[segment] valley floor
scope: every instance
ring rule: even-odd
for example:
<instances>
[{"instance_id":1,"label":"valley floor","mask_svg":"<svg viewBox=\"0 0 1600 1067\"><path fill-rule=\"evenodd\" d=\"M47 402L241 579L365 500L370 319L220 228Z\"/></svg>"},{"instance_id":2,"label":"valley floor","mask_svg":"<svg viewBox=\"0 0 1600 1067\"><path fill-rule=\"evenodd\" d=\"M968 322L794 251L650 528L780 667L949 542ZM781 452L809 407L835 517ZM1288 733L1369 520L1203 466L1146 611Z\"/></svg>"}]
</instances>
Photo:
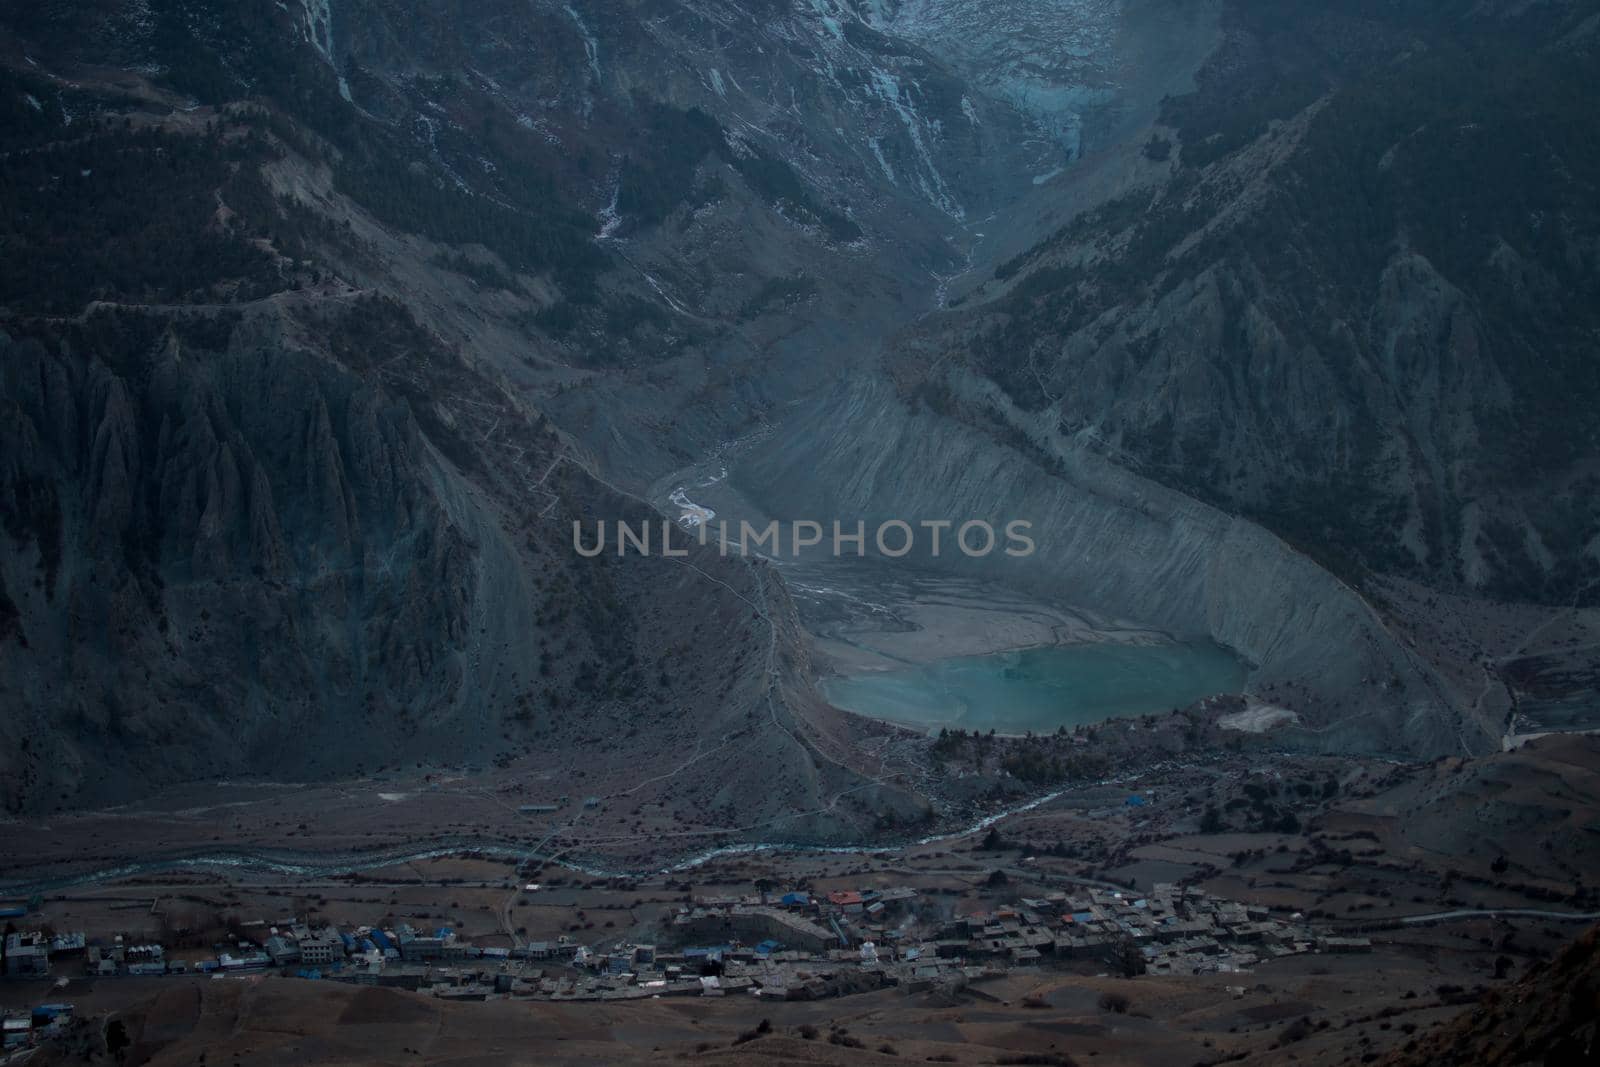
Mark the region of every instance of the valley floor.
<instances>
[{"instance_id":1,"label":"valley floor","mask_svg":"<svg viewBox=\"0 0 1600 1067\"><path fill-rule=\"evenodd\" d=\"M470 824L511 825L513 808L478 781L348 784L336 790L234 785L169 801L164 810L107 812L0 832L8 857L32 856L59 876L18 927L84 932L91 944L166 942L170 961L215 958L217 945L289 921L352 927L446 927L481 958L425 965L408 983L434 996L383 988L263 975L81 978L83 963L57 961L58 982L10 982L0 989L6 1009L65 1001L83 1021L45 1046L44 1063L103 1041L105 1012L117 1017L151 1063L188 1062L197 1047L237 1053L240 1064L347 1060L444 1062L472 1051L480 1063L513 1062L532 1046L563 1062L618 1062L618 1041L640 1060L681 1057L741 1062L858 1062L893 1055L960 1062L1130 1063L1279 1062L1290 1044L1298 1062L1340 1063L1402 1048L1561 947L1600 911L1583 875L1597 868L1591 831L1600 740L1559 736L1486 758L1417 765L1238 751L1153 767L1115 782L1081 786L966 834L878 852L732 852L663 874L587 875L547 855L530 864L447 838ZM906 953L935 944L960 919L1005 925L1005 915L1040 915L1087 900L1153 899L1183 884L1305 945L1281 957L1256 945L1246 966L1234 949L1191 972L1122 976L1114 954L992 955L970 944L922 981ZM644 944L687 961L710 934L690 923L757 907L760 893L805 892L852 935L852 950L793 965L818 980L823 1002L672 995L657 998L564 958L579 947L605 957ZM227 849L294 850L303 866L217 862L86 876L84 864L129 863L185 843L198 855L201 826L233 825ZM353 858L369 838L411 846L415 857L380 865ZM900 900L892 921L849 910L856 893ZM854 948L865 935L884 947L877 965L861 963ZM534 945L566 946L553 960L517 962ZM732 976L775 972L727 963L730 989L753 985ZM555 821L581 827L585 811L579 802ZM494 975L503 971L521 992L497 991Z\"/></svg>"}]
</instances>

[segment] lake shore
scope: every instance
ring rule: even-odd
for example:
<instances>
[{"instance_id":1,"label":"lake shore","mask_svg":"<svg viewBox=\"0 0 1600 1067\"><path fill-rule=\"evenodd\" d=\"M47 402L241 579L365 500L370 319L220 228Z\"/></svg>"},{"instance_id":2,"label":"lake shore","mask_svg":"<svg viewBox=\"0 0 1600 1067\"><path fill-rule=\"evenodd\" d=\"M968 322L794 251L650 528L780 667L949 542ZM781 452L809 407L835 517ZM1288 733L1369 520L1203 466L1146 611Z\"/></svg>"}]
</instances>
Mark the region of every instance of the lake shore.
<instances>
[{"instance_id":1,"label":"lake shore","mask_svg":"<svg viewBox=\"0 0 1600 1067\"><path fill-rule=\"evenodd\" d=\"M894 670L951 659L1035 648L1100 643L1151 645L1170 643L1175 637L1159 630L1101 616L1084 609L1044 603L1001 586L964 579L910 572L893 573L881 564L876 567L807 568L785 576L818 652L817 667L824 674L852 675Z\"/></svg>"}]
</instances>

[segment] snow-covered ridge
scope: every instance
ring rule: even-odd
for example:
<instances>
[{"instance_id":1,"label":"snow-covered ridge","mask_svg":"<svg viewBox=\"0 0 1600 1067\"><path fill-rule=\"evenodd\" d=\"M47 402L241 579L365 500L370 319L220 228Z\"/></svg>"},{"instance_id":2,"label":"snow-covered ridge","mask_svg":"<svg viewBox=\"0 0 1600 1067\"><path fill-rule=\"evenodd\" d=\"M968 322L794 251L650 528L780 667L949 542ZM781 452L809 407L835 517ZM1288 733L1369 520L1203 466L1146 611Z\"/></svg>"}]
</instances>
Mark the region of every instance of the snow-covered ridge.
<instances>
[{"instance_id":1,"label":"snow-covered ridge","mask_svg":"<svg viewBox=\"0 0 1600 1067\"><path fill-rule=\"evenodd\" d=\"M904 180L908 189L953 218L964 219L966 211L942 170L939 151L944 139L943 118L924 109L925 95L910 64L895 55L872 51L853 41L848 26L870 27L854 7L839 0L809 0L810 18L804 17L804 4L797 29L812 35L810 43L823 63L816 71L866 114L863 146L886 178L895 185ZM903 140L898 167L886 157L884 144L888 139Z\"/></svg>"},{"instance_id":2,"label":"snow-covered ridge","mask_svg":"<svg viewBox=\"0 0 1600 1067\"><path fill-rule=\"evenodd\" d=\"M920 82L929 70L929 55L892 39L887 46L848 0L796 0L789 8L753 10L740 0L683 1L675 13L642 24L664 54L677 56L692 69L707 98L703 102L729 129L766 142L768 131L785 125L808 127L815 137L856 160L862 172L874 175L957 220L967 215L961 191L950 175L952 151L947 127L955 123L963 134L982 124L970 100L963 107L945 106ZM799 172L818 182L812 159L781 139L771 142ZM593 0L570 0L582 9ZM816 120L826 114L826 127Z\"/></svg>"},{"instance_id":3,"label":"snow-covered ridge","mask_svg":"<svg viewBox=\"0 0 1600 1067\"><path fill-rule=\"evenodd\" d=\"M1080 154L1085 115L1114 96L1109 71L1125 0L794 0L787 8L753 8L741 0L682 0L676 13L645 24L662 48L692 66L711 107L728 127L754 133L784 122L813 127L819 115L828 115L829 127L814 132L856 158L861 171L959 220L965 219L974 192L956 177L970 168L976 137L986 136L984 116L998 107L1021 117L1040 135L1030 153L1043 169L1066 164ZM951 96L950 75L960 76L973 90ZM790 153L789 161L810 177L804 156ZM585 7L594 0L560 0Z\"/></svg>"},{"instance_id":4,"label":"snow-covered ridge","mask_svg":"<svg viewBox=\"0 0 1600 1067\"><path fill-rule=\"evenodd\" d=\"M984 91L1019 108L1060 143L1070 159L1080 152L1084 115L1089 109L1110 99L1109 66L1124 0L863 0L860 7L867 24L955 61Z\"/></svg>"}]
</instances>

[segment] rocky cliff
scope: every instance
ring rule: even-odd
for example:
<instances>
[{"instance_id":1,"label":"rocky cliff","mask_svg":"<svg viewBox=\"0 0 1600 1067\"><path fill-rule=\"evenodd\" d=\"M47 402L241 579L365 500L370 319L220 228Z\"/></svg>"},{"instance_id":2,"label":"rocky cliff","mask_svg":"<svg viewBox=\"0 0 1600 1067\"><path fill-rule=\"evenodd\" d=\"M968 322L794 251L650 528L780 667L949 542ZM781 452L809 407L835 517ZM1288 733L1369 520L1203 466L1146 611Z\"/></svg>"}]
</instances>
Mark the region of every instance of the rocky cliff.
<instances>
[{"instance_id":1,"label":"rocky cliff","mask_svg":"<svg viewBox=\"0 0 1600 1067\"><path fill-rule=\"evenodd\" d=\"M641 521L649 511L592 477L554 428L520 411L396 306L376 297L287 294L238 310L237 318L104 307L79 322L26 323L31 334L3 340L0 490L7 550L0 559L6 806L18 810L124 801L173 782L227 776L346 777L414 761L437 767L565 751L595 733L724 729L743 722L749 706L776 717L789 690L769 694L793 669L767 665L785 604L758 613L743 568L711 556L690 568L658 558L580 560L570 549L570 522L587 513ZM716 645L683 643L685 617L721 619ZM806 749L790 747L763 762L770 773L792 761L811 768ZM774 813L806 797L798 781L795 796L770 793Z\"/></svg>"},{"instance_id":2,"label":"rocky cliff","mask_svg":"<svg viewBox=\"0 0 1600 1067\"><path fill-rule=\"evenodd\" d=\"M3 538L0 594L7 808L35 810L126 800L177 782L213 776L340 777L413 763L457 766L531 755L600 766L629 758L616 742L693 752L705 738L739 739L744 759L677 787L674 801L809 836L836 834L856 799L905 806L890 790L861 786L821 707L810 730L792 707L814 705L789 602L772 580L732 560L578 559L569 547L574 518L644 519L650 512L598 472L579 416L567 433L548 417L575 383L628 390L641 354L653 361L739 333L763 310L798 312L779 267L726 286L726 307L685 308L665 267L644 263L667 218L712 210L723 233L758 226L809 266L817 255L860 260L850 211L785 161L774 140L739 134L683 96L643 97L635 89L678 61L662 41L633 39L632 68L610 60L621 28L567 6L454 12L449 5L278 8L160 3L29 9L4 22L5 189ZM665 422L622 442L624 457L661 444ZM726 176L709 200L686 202L715 166ZM626 426L638 410L619 404L606 417ZM712 287L739 273L738 264L699 283Z\"/></svg>"},{"instance_id":3,"label":"rocky cliff","mask_svg":"<svg viewBox=\"0 0 1600 1067\"><path fill-rule=\"evenodd\" d=\"M1583 72L1594 61L1595 27L1586 5L1417 4L1400 7L1238 3L1226 8L1223 43L1198 75L1196 91L1168 99L1142 150L1171 174L1094 206L963 294L970 312L951 316L943 341L908 349L908 366L970 365L1064 435L1152 478L1260 521L1351 580L1384 570L1482 593L1567 603L1600 590L1600 533L1592 461L1600 436L1592 401L1600 381L1593 350L1597 285L1596 153L1583 127L1595 104Z\"/></svg>"}]
</instances>

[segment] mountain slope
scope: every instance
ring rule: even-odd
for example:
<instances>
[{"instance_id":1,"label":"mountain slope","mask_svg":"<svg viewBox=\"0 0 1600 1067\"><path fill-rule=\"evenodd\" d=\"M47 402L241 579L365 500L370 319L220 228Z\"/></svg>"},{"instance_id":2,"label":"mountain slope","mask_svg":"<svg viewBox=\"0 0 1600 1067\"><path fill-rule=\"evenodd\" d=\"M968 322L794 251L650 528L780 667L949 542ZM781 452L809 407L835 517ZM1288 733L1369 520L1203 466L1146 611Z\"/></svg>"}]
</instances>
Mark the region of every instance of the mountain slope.
<instances>
[{"instance_id":1,"label":"mountain slope","mask_svg":"<svg viewBox=\"0 0 1600 1067\"><path fill-rule=\"evenodd\" d=\"M1596 38L1586 5L1330 5L1230 4L1224 45L1201 72L1196 92L1168 100L1144 153L1176 160L1171 178L1088 211L967 293L967 307L905 361L914 368L929 344L994 381L1024 410L1049 414L1063 435L1165 483L1264 523L1352 580L1376 570L1512 598L1592 601L1600 587L1600 513L1595 510L1600 364L1594 357L1600 290L1600 161L1589 133Z\"/></svg>"},{"instance_id":2,"label":"mountain slope","mask_svg":"<svg viewBox=\"0 0 1600 1067\"><path fill-rule=\"evenodd\" d=\"M961 221L990 212L1067 154L1042 111L986 92L922 44L846 4L345 1L265 4L108 0L19 8L0 20L5 212L0 304L6 343L3 596L8 808L31 810L120 800L205 774L335 776L419 760L442 764L555 751L617 730L669 737L745 736L746 760L690 791L724 803L745 770L794 785L761 800L762 815L904 805L879 789L856 789L852 757L808 688L801 639L780 586L758 570L716 559L690 572L659 560L585 566L563 547L569 519L646 514L592 471L636 490L864 360L880 337L920 315L938 274L959 268ZM718 641L684 640L667 619L717 620Z\"/></svg>"},{"instance_id":3,"label":"mountain slope","mask_svg":"<svg viewBox=\"0 0 1600 1067\"><path fill-rule=\"evenodd\" d=\"M488 347L469 347L473 277L518 269L520 298L603 269L602 252L560 253L561 214L527 217L497 236L509 261L475 243L455 251L390 226L331 183L327 143L291 116L258 102L196 107L140 76L76 68L70 80L22 61L7 74L2 97L20 119L8 136L0 457L0 689L7 810L28 811L128 801L181 781L236 775L336 779L420 761L434 767L531 757L542 765L581 750L598 770L633 758L593 739L630 736L668 748L716 735L743 738L745 763L683 784L677 799L703 808L752 791L746 772L763 775L748 811L820 835L859 804L902 803L817 748L789 705L810 700L791 607L769 575L689 544L690 557L583 560L571 551L571 523L584 515L638 523L658 515L595 475L585 452L507 384ZM434 206L478 203L421 184Z\"/></svg>"},{"instance_id":4,"label":"mountain slope","mask_svg":"<svg viewBox=\"0 0 1600 1067\"><path fill-rule=\"evenodd\" d=\"M922 810L917 799L875 780L811 685L803 632L772 569L718 558L582 564L567 548L571 519L649 516L636 494L737 441L757 441L731 479L774 515L1035 507L1061 535L1033 570L982 575L1229 645L1252 662L1251 694L1296 701L1298 745L1415 754L1487 747L1501 725L1422 662L1360 592L1374 572L1465 591L1570 603L1600 589L1596 160L1592 136L1595 23L1581 3L1162 3L777 0L308 0L275 4L102 0L28 6L0 18L1 501L0 609L9 807L30 810L110 801L214 772L333 776L385 766L591 752L596 738L638 737L637 751L736 739L745 758L696 769L687 804L760 797L752 826L788 819L816 836Z\"/></svg>"},{"instance_id":5,"label":"mountain slope","mask_svg":"<svg viewBox=\"0 0 1600 1067\"><path fill-rule=\"evenodd\" d=\"M1407 1042L1406 1047L1377 1061L1388 1067L1453 1062L1491 1065L1539 1063L1554 1067L1592 1063L1600 1049L1596 1019L1600 1017L1600 930L1591 929L1550 961L1535 968L1513 986L1487 994L1481 1003L1454 1021Z\"/></svg>"}]
</instances>

